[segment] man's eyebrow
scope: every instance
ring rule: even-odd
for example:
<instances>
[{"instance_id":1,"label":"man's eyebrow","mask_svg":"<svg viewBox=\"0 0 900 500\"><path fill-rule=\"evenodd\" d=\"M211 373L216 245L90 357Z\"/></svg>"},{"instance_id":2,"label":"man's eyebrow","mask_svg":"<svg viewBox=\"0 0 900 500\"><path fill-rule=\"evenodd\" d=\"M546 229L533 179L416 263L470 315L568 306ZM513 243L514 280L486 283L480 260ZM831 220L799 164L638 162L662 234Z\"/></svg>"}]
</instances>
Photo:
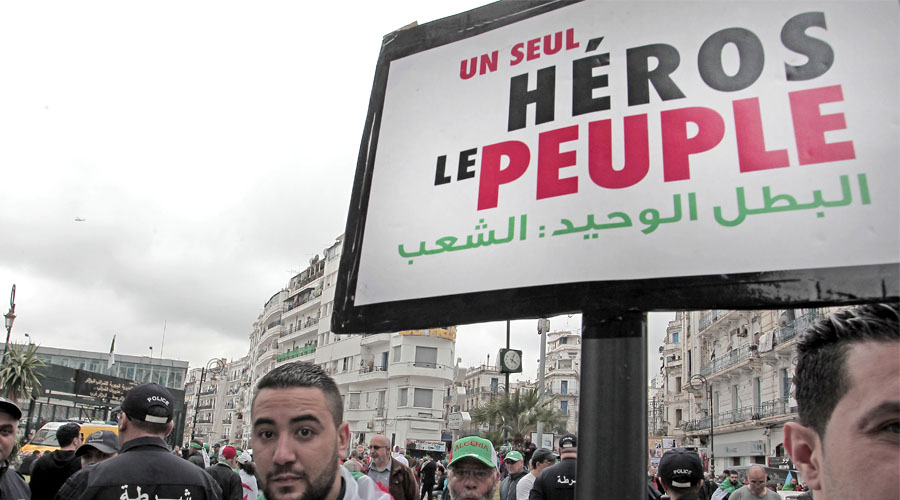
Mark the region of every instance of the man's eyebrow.
<instances>
[{"instance_id":1,"label":"man's eyebrow","mask_svg":"<svg viewBox=\"0 0 900 500\"><path fill-rule=\"evenodd\" d=\"M13 428L12 424L3 424L5 425L0 425L0 429L7 430L7 429L11 429Z\"/></svg>"},{"instance_id":2,"label":"man's eyebrow","mask_svg":"<svg viewBox=\"0 0 900 500\"><path fill-rule=\"evenodd\" d=\"M321 422L315 415L309 414L302 415L296 416L290 419L289 423L293 424L305 422L312 422L316 424L321 424ZM257 427L263 425L275 425L275 421L273 419L261 417L257 419L253 422L253 427Z\"/></svg>"},{"instance_id":3,"label":"man's eyebrow","mask_svg":"<svg viewBox=\"0 0 900 500\"><path fill-rule=\"evenodd\" d=\"M874 421L888 417L896 418L900 413L900 401L887 401L873 408L865 413L860 420L859 425L859 429L867 429Z\"/></svg>"}]
</instances>

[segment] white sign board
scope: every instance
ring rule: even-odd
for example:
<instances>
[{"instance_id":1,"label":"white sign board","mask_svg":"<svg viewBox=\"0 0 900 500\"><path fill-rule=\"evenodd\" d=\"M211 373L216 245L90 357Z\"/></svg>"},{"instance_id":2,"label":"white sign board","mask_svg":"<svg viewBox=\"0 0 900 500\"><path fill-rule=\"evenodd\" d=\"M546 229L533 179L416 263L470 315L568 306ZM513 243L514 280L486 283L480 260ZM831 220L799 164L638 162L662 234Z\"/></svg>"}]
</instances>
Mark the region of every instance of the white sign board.
<instances>
[{"instance_id":1,"label":"white sign board","mask_svg":"<svg viewBox=\"0 0 900 500\"><path fill-rule=\"evenodd\" d=\"M570 5L486 32L391 61L384 94L354 298L356 306L465 293L566 283L742 273L898 263L900 248L898 141L898 2L891 0L840 2L586 2Z\"/></svg>"}]
</instances>

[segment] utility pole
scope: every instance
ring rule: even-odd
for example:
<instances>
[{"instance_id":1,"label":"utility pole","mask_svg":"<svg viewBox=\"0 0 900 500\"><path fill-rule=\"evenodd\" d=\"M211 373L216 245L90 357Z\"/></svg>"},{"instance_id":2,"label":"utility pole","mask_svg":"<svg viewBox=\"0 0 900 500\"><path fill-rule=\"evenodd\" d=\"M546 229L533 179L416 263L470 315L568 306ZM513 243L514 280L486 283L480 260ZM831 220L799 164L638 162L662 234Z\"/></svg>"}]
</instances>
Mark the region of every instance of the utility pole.
<instances>
[{"instance_id":1,"label":"utility pole","mask_svg":"<svg viewBox=\"0 0 900 500\"><path fill-rule=\"evenodd\" d=\"M546 334L549 330L549 319L543 318L538 320L538 332L541 337L540 359L539 366L538 382L539 398L539 405L543 404L543 398L545 390L544 387L546 347ZM539 448L543 447L543 429L544 423L540 420L537 425L537 437L538 443L536 443Z\"/></svg>"}]
</instances>

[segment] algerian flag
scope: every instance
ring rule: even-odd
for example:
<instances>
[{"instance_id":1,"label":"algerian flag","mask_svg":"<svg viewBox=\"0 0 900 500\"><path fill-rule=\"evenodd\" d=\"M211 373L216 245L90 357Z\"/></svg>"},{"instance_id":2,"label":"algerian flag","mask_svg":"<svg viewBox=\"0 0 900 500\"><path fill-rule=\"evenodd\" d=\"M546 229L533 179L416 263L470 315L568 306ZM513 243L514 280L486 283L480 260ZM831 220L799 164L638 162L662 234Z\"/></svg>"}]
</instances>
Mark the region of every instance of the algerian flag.
<instances>
[{"instance_id":1,"label":"algerian flag","mask_svg":"<svg viewBox=\"0 0 900 500\"><path fill-rule=\"evenodd\" d=\"M108 369L112 369L111 368L115 362L114 356L114 352L115 340L116 336L114 334L110 348L108 360Z\"/></svg>"}]
</instances>

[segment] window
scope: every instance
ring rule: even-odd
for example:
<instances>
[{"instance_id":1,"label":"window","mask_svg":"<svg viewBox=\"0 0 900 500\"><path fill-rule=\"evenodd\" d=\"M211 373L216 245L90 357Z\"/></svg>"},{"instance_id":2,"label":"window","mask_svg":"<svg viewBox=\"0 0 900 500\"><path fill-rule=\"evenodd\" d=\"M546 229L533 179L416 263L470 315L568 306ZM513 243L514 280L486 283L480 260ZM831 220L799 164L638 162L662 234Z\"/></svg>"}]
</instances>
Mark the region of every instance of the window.
<instances>
[{"instance_id":1,"label":"window","mask_svg":"<svg viewBox=\"0 0 900 500\"><path fill-rule=\"evenodd\" d=\"M567 415L568 417L568 402L566 401L561 401L560 404L560 410L563 415Z\"/></svg>"},{"instance_id":2,"label":"window","mask_svg":"<svg viewBox=\"0 0 900 500\"><path fill-rule=\"evenodd\" d=\"M433 396L433 389L425 389L415 388L414 391L414 401L413 406L423 408L432 408Z\"/></svg>"},{"instance_id":3,"label":"window","mask_svg":"<svg viewBox=\"0 0 900 500\"><path fill-rule=\"evenodd\" d=\"M681 427L681 423L683 420L683 410L681 409L676 409L675 412L676 427Z\"/></svg>"},{"instance_id":4,"label":"window","mask_svg":"<svg viewBox=\"0 0 900 500\"><path fill-rule=\"evenodd\" d=\"M562 344L567 344L568 337L561 337L559 343Z\"/></svg>"},{"instance_id":5,"label":"window","mask_svg":"<svg viewBox=\"0 0 900 500\"><path fill-rule=\"evenodd\" d=\"M387 370L388 360L388 353L389 352L386 351L382 352L381 360L381 364L380 366L382 371L386 371Z\"/></svg>"},{"instance_id":6,"label":"window","mask_svg":"<svg viewBox=\"0 0 900 500\"><path fill-rule=\"evenodd\" d=\"M407 397L408 389L406 388L400 388L398 392L398 407L403 407L407 406Z\"/></svg>"},{"instance_id":7,"label":"window","mask_svg":"<svg viewBox=\"0 0 900 500\"><path fill-rule=\"evenodd\" d=\"M564 380L561 382L560 395L564 395L568 394L568 381Z\"/></svg>"},{"instance_id":8,"label":"window","mask_svg":"<svg viewBox=\"0 0 900 500\"><path fill-rule=\"evenodd\" d=\"M672 337L672 342L674 343L678 343L679 341L679 332L673 332Z\"/></svg>"},{"instance_id":9,"label":"window","mask_svg":"<svg viewBox=\"0 0 900 500\"><path fill-rule=\"evenodd\" d=\"M348 408L352 410L360 408L360 393L349 393L349 404Z\"/></svg>"},{"instance_id":10,"label":"window","mask_svg":"<svg viewBox=\"0 0 900 500\"><path fill-rule=\"evenodd\" d=\"M753 379L753 403L754 407L758 408L761 403L761 380L758 376Z\"/></svg>"},{"instance_id":11,"label":"window","mask_svg":"<svg viewBox=\"0 0 900 500\"><path fill-rule=\"evenodd\" d=\"M397 345L399 346L396 346L392 347L392 362L399 362L401 358L401 346Z\"/></svg>"},{"instance_id":12,"label":"window","mask_svg":"<svg viewBox=\"0 0 900 500\"><path fill-rule=\"evenodd\" d=\"M499 382L497 378L491 378L490 387L490 392L494 393L498 393Z\"/></svg>"},{"instance_id":13,"label":"window","mask_svg":"<svg viewBox=\"0 0 900 500\"><path fill-rule=\"evenodd\" d=\"M732 410L736 412L739 408L738 387L738 385L733 385L732 388Z\"/></svg>"},{"instance_id":14,"label":"window","mask_svg":"<svg viewBox=\"0 0 900 500\"><path fill-rule=\"evenodd\" d=\"M675 378L675 386L676 384L675 391L677 393L681 393L682 391L682 377L678 376L676 377Z\"/></svg>"},{"instance_id":15,"label":"window","mask_svg":"<svg viewBox=\"0 0 900 500\"><path fill-rule=\"evenodd\" d=\"M415 366L427 368L435 368L437 359L437 348L416 346L415 361Z\"/></svg>"}]
</instances>

